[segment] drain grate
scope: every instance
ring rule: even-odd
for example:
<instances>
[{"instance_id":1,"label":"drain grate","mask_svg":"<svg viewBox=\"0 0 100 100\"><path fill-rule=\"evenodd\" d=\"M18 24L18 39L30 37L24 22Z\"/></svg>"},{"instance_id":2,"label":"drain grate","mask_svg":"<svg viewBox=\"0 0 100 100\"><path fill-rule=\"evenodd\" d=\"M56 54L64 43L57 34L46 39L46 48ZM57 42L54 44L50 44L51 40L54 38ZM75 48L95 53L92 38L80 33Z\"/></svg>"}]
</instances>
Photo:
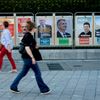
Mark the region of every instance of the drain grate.
<instances>
[{"instance_id":1,"label":"drain grate","mask_svg":"<svg viewBox=\"0 0 100 100\"><path fill-rule=\"evenodd\" d=\"M72 67L82 67L82 65L75 65Z\"/></svg>"},{"instance_id":2,"label":"drain grate","mask_svg":"<svg viewBox=\"0 0 100 100\"><path fill-rule=\"evenodd\" d=\"M62 66L58 63L47 63L47 65L50 71L51 70L64 70Z\"/></svg>"}]
</instances>

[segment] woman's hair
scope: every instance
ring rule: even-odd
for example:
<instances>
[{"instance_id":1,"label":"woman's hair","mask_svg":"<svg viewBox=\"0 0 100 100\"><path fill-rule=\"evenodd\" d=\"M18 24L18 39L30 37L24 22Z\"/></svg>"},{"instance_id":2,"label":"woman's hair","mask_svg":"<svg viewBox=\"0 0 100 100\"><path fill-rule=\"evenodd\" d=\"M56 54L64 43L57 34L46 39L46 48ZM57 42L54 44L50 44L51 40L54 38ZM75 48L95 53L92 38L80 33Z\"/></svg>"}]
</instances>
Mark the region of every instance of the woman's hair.
<instances>
[{"instance_id":1,"label":"woman's hair","mask_svg":"<svg viewBox=\"0 0 100 100\"><path fill-rule=\"evenodd\" d=\"M31 31L34 27L35 29L35 23L31 22L32 21L27 21L27 27L28 31Z\"/></svg>"},{"instance_id":2,"label":"woman's hair","mask_svg":"<svg viewBox=\"0 0 100 100\"><path fill-rule=\"evenodd\" d=\"M8 21L4 21L3 24L6 29L9 25Z\"/></svg>"}]
</instances>

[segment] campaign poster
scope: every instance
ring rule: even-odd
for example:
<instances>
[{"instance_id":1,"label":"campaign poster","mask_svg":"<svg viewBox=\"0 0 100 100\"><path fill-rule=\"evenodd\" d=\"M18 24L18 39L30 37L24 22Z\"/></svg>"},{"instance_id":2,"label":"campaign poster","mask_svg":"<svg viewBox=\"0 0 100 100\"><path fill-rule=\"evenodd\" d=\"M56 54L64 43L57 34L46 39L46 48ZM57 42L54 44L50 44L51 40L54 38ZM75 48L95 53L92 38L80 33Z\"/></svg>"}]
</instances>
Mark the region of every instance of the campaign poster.
<instances>
[{"instance_id":1,"label":"campaign poster","mask_svg":"<svg viewBox=\"0 0 100 100\"><path fill-rule=\"evenodd\" d=\"M94 45L99 45L100 47L100 15L96 16L95 17L95 21L94 19L95 23L95 35L94 38L95 36L94 41Z\"/></svg>"},{"instance_id":2,"label":"campaign poster","mask_svg":"<svg viewBox=\"0 0 100 100\"><path fill-rule=\"evenodd\" d=\"M92 16L76 16L75 19L75 45L78 46L92 46L93 44L93 26L92 28L93 25L92 20Z\"/></svg>"},{"instance_id":3,"label":"campaign poster","mask_svg":"<svg viewBox=\"0 0 100 100\"><path fill-rule=\"evenodd\" d=\"M1 15L0 20L0 32L2 32L3 28L3 26L2 25L4 21L8 21L9 23L9 27L8 27L10 31L12 39L14 36L14 18L9 16L6 16L2 17Z\"/></svg>"},{"instance_id":4,"label":"campaign poster","mask_svg":"<svg viewBox=\"0 0 100 100\"><path fill-rule=\"evenodd\" d=\"M37 38L37 41L38 45L43 46L48 46L52 45L53 39L53 33L52 35L53 31L53 28L55 28L51 26L53 26L53 17L51 16L36 16L36 20L37 30L37 36L36 34Z\"/></svg>"},{"instance_id":5,"label":"campaign poster","mask_svg":"<svg viewBox=\"0 0 100 100\"><path fill-rule=\"evenodd\" d=\"M55 16L55 45L62 46L71 46L72 45L73 31L73 17L71 16Z\"/></svg>"},{"instance_id":6,"label":"campaign poster","mask_svg":"<svg viewBox=\"0 0 100 100\"><path fill-rule=\"evenodd\" d=\"M24 35L24 32L25 34L27 30L26 23L28 21L32 21L32 16L17 16L16 19L16 31L17 35L16 33L17 39L17 44L20 43L20 42Z\"/></svg>"}]
</instances>

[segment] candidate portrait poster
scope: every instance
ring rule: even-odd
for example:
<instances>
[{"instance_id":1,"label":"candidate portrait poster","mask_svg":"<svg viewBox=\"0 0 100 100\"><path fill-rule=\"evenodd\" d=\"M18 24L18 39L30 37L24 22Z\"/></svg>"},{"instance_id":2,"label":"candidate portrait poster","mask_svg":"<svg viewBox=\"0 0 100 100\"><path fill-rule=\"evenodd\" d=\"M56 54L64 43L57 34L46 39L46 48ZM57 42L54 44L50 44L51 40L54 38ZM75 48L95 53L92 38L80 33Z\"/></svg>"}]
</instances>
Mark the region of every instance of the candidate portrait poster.
<instances>
[{"instance_id":1,"label":"candidate portrait poster","mask_svg":"<svg viewBox=\"0 0 100 100\"><path fill-rule=\"evenodd\" d=\"M24 23L26 23L28 21L32 21L32 17L30 16L19 16L21 17L16 17L17 30L18 36L18 37L22 37L23 35L22 36L23 31L22 27Z\"/></svg>"},{"instance_id":2,"label":"candidate portrait poster","mask_svg":"<svg viewBox=\"0 0 100 100\"><path fill-rule=\"evenodd\" d=\"M33 17L31 16L17 16L16 19L16 32L17 40L17 44L20 43L21 39L23 38L24 32L26 29L26 22L28 21L32 21L33 19Z\"/></svg>"},{"instance_id":3,"label":"candidate portrait poster","mask_svg":"<svg viewBox=\"0 0 100 100\"><path fill-rule=\"evenodd\" d=\"M95 18L94 23L95 21L95 29L94 30L95 34L94 38L95 36L94 41L94 45L99 45L100 47L100 15L93 17Z\"/></svg>"},{"instance_id":4,"label":"candidate portrait poster","mask_svg":"<svg viewBox=\"0 0 100 100\"><path fill-rule=\"evenodd\" d=\"M73 31L73 20L72 16L55 16L55 45L62 46L71 46L72 45Z\"/></svg>"},{"instance_id":5,"label":"candidate portrait poster","mask_svg":"<svg viewBox=\"0 0 100 100\"><path fill-rule=\"evenodd\" d=\"M53 16L36 16L36 20L37 30L37 41L39 45L44 46L48 46L52 45L53 41L53 36L52 32L53 34L53 29L55 29L51 26L53 26Z\"/></svg>"},{"instance_id":6,"label":"candidate portrait poster","mask_svg":"<svg viewBox=\"0 0 100 100\"><path fill-rule=\"evenodd\" d=\"M75 19L75 45L78 46L92 46L93 44L93 26L92 28L93 25L92 20L92 16L76 16Z\"/></svg>"}]
</instances>

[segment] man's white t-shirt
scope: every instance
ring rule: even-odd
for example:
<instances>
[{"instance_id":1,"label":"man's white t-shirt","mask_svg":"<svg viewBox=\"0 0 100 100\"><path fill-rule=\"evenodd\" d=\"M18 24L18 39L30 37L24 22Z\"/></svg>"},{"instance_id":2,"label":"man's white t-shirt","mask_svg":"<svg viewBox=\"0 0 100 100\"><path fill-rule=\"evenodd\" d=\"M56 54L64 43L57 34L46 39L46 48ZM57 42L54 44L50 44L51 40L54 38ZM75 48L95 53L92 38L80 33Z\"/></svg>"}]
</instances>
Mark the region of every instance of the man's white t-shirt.
<instances>
[{"instance_id":1,"label":"man's white t-shirt","mask_svg":"<svg viewBox=\"0 0 100 100\"><path fill-rule=\"evenodd\" d=\"M12 50L13 47L13 44L12 39L10 33L11 32L7 29L4 29L1 34L1 42L5 47L6 49L9 44Z\"/></svg>"}]
</instances>

